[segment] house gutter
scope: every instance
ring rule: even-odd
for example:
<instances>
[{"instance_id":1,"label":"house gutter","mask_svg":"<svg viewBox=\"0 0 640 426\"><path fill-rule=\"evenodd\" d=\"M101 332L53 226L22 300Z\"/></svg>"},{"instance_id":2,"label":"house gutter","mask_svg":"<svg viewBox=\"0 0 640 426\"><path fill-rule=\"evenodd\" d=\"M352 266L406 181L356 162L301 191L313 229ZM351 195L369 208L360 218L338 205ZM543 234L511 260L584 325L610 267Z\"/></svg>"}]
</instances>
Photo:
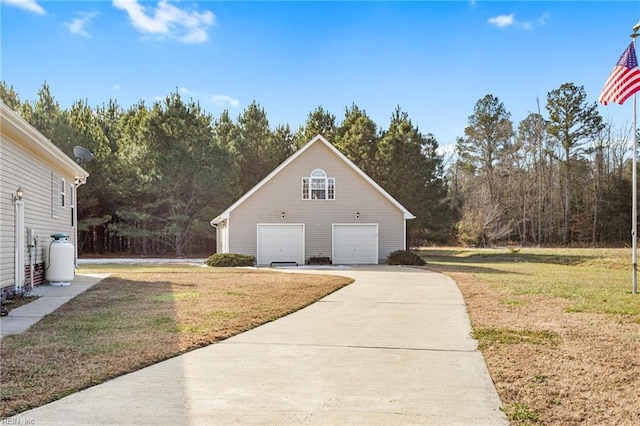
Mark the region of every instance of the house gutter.
<instances>
[{"instance_id":1,"label":"house gutter","mask_svg":"<svg viewBox=\"0 0 640 426\"><path fill-rule=\"evenodd\" d=\"M213 219L209 222L211 226L217 229L217 225L223 222L229 218L229 213L227 212L225 213L223 213Z\"/></svg>"}]
</instances>

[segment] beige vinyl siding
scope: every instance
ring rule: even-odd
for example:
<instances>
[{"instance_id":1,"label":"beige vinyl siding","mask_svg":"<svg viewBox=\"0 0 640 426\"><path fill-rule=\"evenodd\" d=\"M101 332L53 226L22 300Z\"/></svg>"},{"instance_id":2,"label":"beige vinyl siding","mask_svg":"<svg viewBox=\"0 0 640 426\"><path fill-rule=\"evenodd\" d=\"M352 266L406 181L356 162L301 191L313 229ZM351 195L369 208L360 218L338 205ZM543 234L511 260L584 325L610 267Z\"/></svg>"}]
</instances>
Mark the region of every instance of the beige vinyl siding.
<instances>
[{"instance_id":1,"label":"beige vinyl siding","mask_svg":"<svg viewBox=\"0 0 640 426\"><path fill-rule=\"evenodd\" d=\"M228 225L230 246L229 251L256 255L256 223L305 223L305 253L307 258L314 256L332 256L332 223L379 223L379 260L383 261L391 251L404 248L405 223L402 212L321 142L314 144L277 174L260 189L231 211ZM302 178L307 177L316 168L324 170L329 178L335 178L335 200L302 200L301 195ZM284 220L280 217L283 211L287 214ZM360 219L355 218L356 213L360 213Z\"/></svg>"},{"instance_id":2,"label":"beige vinyl siding","mask_svg":"<svg viewBox=\"0 0 640 426\"><path fill-rule=\"evenodd\" d=\"M15 219L14 206L11 198L18 186L16 181L10 178L9 169L13 169L13 165L8 161L7 144L3 139L0 139L0 287L14 285L14 221Z\"/></svg>"},{"instance_id":3,"label":"beige vinyl siding","mask_svg":"<svg viewBox=\"0 0 640 426\"><path fill-rule=\"evenodd\" d=\"M71 218L72 208L61 208L61 179L65 180L65 192L68 201L72 193L73 174L61 166L55 167L44 162L35 152L26 149L17 142L19 137L3 128L0 145L0 224L0 285L4 287L14 285L13 277L14 273L14 207L11 196L20 186L24 193L25 228L33 228L38 238L35 263L43 263L43 248L51 242L50 234L61 232L69 235L69 241L75 245ZM52 201L52 184L57 190L57 196ZM57 206L57 217L52 218L52 206ZM29 259L27 251L25 253L25 263Z\"/></svg>"}]
</instances>

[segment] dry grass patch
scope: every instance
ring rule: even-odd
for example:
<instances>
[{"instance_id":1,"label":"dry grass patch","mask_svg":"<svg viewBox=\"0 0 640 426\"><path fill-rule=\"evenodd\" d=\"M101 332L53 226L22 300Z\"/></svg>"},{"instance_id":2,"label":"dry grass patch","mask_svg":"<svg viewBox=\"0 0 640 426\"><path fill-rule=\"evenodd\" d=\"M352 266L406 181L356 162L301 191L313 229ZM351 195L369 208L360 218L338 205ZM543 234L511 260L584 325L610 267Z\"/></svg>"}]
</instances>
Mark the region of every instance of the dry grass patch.
<instances>
[{"instance_id":1,"label":"dry grass patch","mask_svg":"<svg viewBox=\"0 0 640 426\"><path fill-rule=\"evenodd\" d=\"M1 341L0 368L0 413L5 417L43 404L77 391L188 351L211 344L293 312L350 283L350 279L332 276L293 274L253 270L209 268L186 266L133 266L125 267L103 266L90 271L113 272L112 276L104 280L63 306L21 335L4 337Z\"/></svg>"},{"instance_id":2,"label":"dry grass patch","mask_svg":"<svg viewBox=\"0 0 640 426\"><path fill-rule=\"evenodd\" d=\"M33 296L17 295L2 301L1 306L2 314L7 315L11 310L16 309L38 299L38 296Z\"/></svg>"},{"instance_id":3,"label":"dry grass patch","mask_svg":"<svg viewBox=\"0 0 640 426\"><path fill-rule=\"evenodd\" d=\"M629 250L522 249L518 254L503 250L425 250L423 254L428 263L427 268L445 273L456 281L464 296L476 337L504 405L503 409L513 424L604 425L640 425L640 295L631 295Z\"/></svg>"}]
</instances>

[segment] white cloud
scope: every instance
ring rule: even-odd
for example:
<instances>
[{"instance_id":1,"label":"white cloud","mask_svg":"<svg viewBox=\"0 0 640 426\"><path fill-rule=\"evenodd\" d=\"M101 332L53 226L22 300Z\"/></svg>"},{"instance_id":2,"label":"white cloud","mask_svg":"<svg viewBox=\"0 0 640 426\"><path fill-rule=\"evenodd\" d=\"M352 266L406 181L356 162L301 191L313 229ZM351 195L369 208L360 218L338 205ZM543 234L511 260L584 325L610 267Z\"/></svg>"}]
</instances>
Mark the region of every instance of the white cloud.
<instances>
[{"instance_id":1,"label":"white cloud","mask_svg":"<svg viewBox=\"0 0 640 426\"><path fill-rule=\"evenodd\" d=\"M143 6L136 0L113 0L113 6L127 12L133 26L140 32L161 37L169 37L185 43L201 43L208 40L207 28L214 23L214 14L209 11L200 12L194 11L187 11L170 4L168 0L162 0L158 3L156 8Z\"/></svg>"},{"instance_id":2,"label":"white cloud","mask_svg":"<svg viewBox=\"0 0 640 426\"><path fill-rule=\"evenodd\" d=\"M215 104L222 105L227 105L227 104L233 107L238 107L239 105L239 100L238 100L227 95L216 94L211 97L211 101Z\"/></svg>"},{"instance_id":3,"label":"white cloud","mask_svg":"<svg viewBox=\"0 0 640 426\"><path fill-rule=\"evenodd\" d=\"M501 15L494 17L489 18L488 21L491 24L496 26L500 28L506 27L514 24L514 16L515 15L512 14L508 15Z\"/></svg>"},{"instance_id":4,"label":"white cloud","mask_svg":"<svg viewBox=\"0 0 640 426\"><path fill-rule=\"evenodd\" d=\"M187 96L191 98L199 99L208 101L216 105L225 107L230 106L234 108L238 107L240 103L239 100L227 95L219 94L212 94L204 92L199 91L195 91L183 86L178 88L180 93Z\"/></svg>"},{"instance_id":5,"label":"white cloud","mask_svg":"<svg viewBox=\"0 0 640 426\"><path fill-rule=\"evenodd\" d=\"M116 91L120 91L121 89L121 88L120 84L114 84L112 87L113 90Z\"/></svg>"},{"instance_id":6,"label":"white cloud","mask_svg":"<svg viewBox=\"0 0 640 426\"><path fill-rule=\"evenodd\" d=\"M32 12L42 15L46 13L44 9L34 0L0 0L1 1L9 5L12 5L23 9Z\"/></svg>"},{"instance_id":7,"label":"white cloud","mask_svg":"<svg viewBox=\"0 0 640 426\"><path fill-rule=\"evenodd\" d=\"M545 12L538 18L537 23L540 26L545 25L550 18L550 14L547 12Z\"/></svg>"},{"instance_id":8,"label":"white cloud","mask_svg":"<svg viewBox=\"0 0 640 426\"><path fill-rule=\"evenodd\" d=\"M93 19L98 14L95 12L82 12L78 13L79 17L74 18L70 21L63 24L68 27L71 33L79 35L85 37L90 37L86 30L86 26L90 24Z\"/></svg>"},{"instance_id":9,"label":"white cloud","mask_svg":"<svg viewBox=\"0 0 640 426\"><path fill-rule=\"evenodd\" d=\"M530 22L521 22L523 23L518 23L518 24L522 29L527 30L531 30L534 28L532 23Z\"/></svg>"},{"instance_id":10,"label":"white cloud","mask_svg":"<svg viewBox=\"0 0 640 426\"><path fill-rule=\"evenodd\" d=\"M514 26L526 30L532 30L536 27L542 26L546 24L550 17L549 13L545 13L538 18L535 22L527 21L522 21L516 20L513 13L508 15L499 15L488 19L487 22L499 28L504 28L510 26Z\"/></svg>"}]
</instances>

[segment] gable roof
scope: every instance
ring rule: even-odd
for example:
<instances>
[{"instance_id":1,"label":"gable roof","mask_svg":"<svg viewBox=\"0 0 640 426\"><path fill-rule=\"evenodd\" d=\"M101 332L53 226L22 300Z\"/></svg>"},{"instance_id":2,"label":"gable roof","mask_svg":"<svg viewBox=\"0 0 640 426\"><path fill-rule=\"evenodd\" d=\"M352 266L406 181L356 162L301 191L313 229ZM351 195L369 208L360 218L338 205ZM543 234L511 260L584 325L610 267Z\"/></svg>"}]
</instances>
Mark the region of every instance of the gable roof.
<instances>
[{"instance_id":1,"label":"gable roof","mask_svg":"<svg viewBox=\"0 0 640 426\"><path fill-rule=\"evenodd\" d=\"M400 210L403 214L404 219L413 219L416 217L411 213L372 179L359 168L321 135L317 135L304 146L293 154L233 204L210 222L213 225L220 223L229 218L231 212L237 207L271 180L276 175L307 150L316 143L322 143L367 182L385 198Z\"/></svg>"},{"instance_id":2,"label":"gable roof","mask_svg":"<svg viewBox=\"0 0 640 426\"><path fill-rule=\"evenodd\" d=\"M11 129L23 137L17 143L35 153L48 165L55 168L61 168L74 176L80 183L84 183L90 174L85 170L42 134L34 127L21 117L8 106L4 102L0 101L0 116L2 128L7 129Z\"/></svg>"}]
</instances>

